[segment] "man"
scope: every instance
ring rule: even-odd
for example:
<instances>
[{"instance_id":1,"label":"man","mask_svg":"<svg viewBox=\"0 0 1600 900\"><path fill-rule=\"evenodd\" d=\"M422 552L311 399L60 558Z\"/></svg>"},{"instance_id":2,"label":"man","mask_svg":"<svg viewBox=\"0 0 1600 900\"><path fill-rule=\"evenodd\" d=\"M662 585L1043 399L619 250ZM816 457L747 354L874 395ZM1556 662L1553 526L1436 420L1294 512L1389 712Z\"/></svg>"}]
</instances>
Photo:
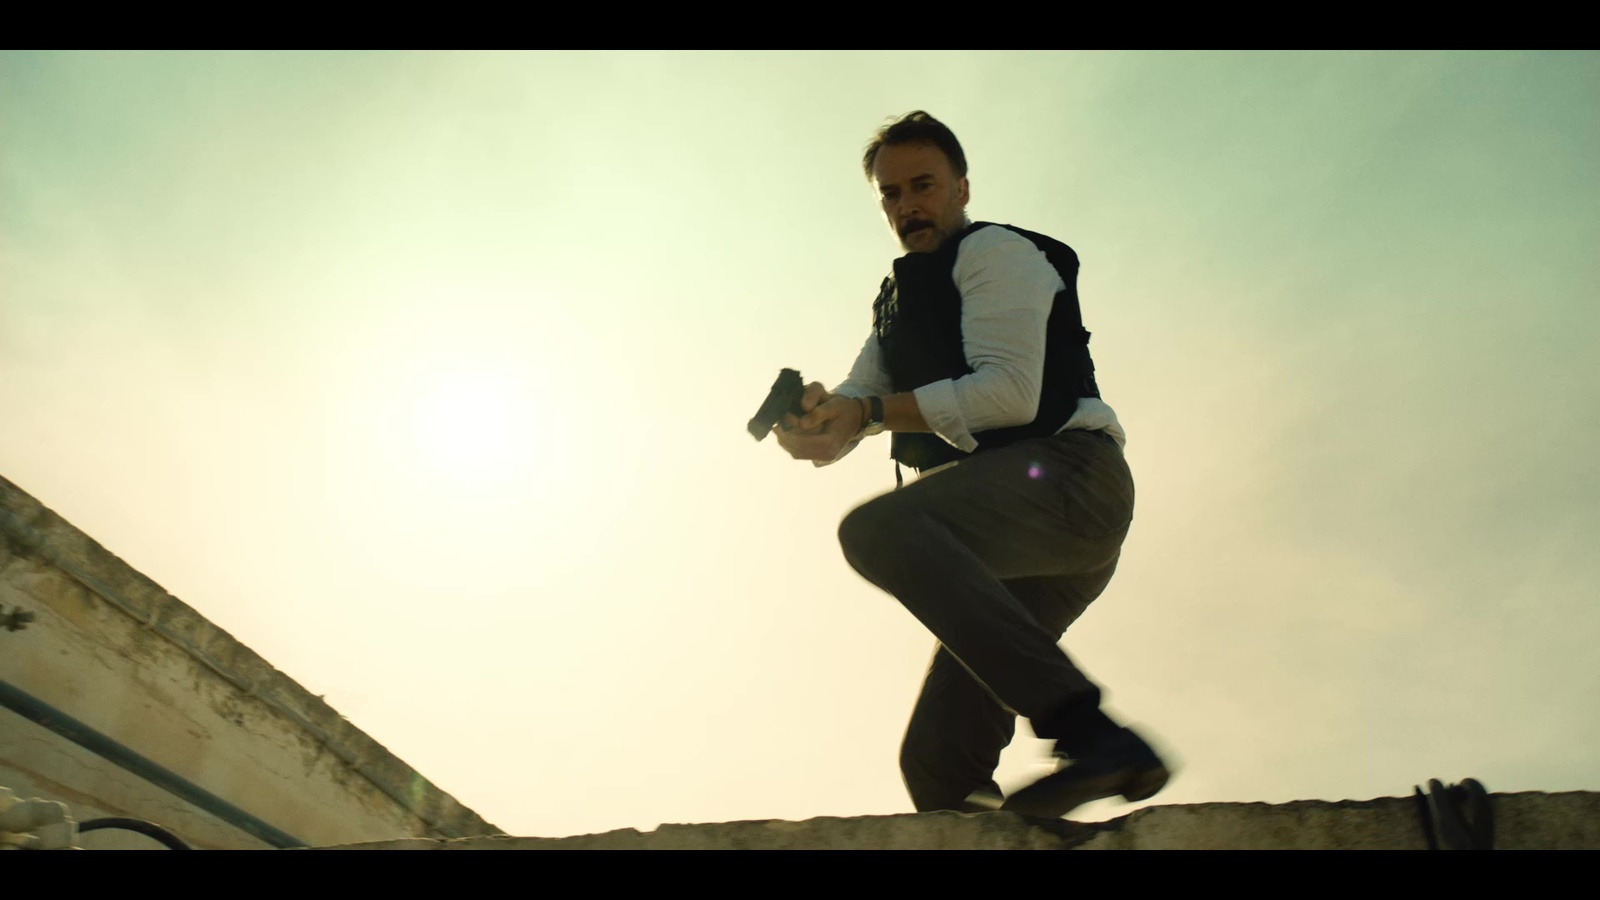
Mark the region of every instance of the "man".
<instances>
[{"instance_id":1,"label":"man","mask_svg":"<svg viewBox=\"0 0 1600 900\"><path fill-rule=\"evenodd\" d=\"M880 129L867 147L862 167L879 196L884 216L904 249L873 306L873 329L846 380L830 393L817 383L807 385L801 417L788 416L776 429L779 442L793 457L826 466L870 435L889 430L898 479L901 464L917 469L919 478L848 513L838 531L845 558L862 576L894 596L934 634L939 642L906 733L899 762L917 810L1000 808L1061 817L1083 803L1112 796L1143 800L1164 787L1169 771L1145 741L1100 711L1100 692L1056 645L1065 630L1104 589L1114 571L1131 520L1134 489L1122 451L1125 435L1114 413L1099 397L1076 298L1077 257L1065 244L1018 228L968 221L969 186L965 156L951 130L919 110ZM992 775L1020 713L1039 737L1054 740L1057 770L1003 799Z\"/></svg>"}]
</instances>

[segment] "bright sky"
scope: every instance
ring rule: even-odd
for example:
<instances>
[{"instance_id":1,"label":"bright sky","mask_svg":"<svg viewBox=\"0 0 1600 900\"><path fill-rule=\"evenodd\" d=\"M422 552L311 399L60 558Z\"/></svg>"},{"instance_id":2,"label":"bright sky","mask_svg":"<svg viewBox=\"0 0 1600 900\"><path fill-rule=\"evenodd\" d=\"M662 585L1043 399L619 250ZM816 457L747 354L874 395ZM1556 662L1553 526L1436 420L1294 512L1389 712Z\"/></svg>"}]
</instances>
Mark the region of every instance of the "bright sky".
<instances>
[{"instance_id":1,"label":"bright sky","mask_svg":"<svg viewBox=\"0 0 1600 900\"><path fill-rule=\"evenodd\" d=\"M1074 246L1101 389L1126 426L1139 503L1119 574L1064 645L1183 769L1156 803L1403 795L1424 779L1477 777L1494 791L1600 789L1600 468L1600 53L1488 54L246 54L0 54L0 472L305 685L441 787L510 833L551 836L677 822L908 812L895 755L933 640L904 610L847 569L834 536L841 515L894 482L884 439L819 472L743 431L780 366L835 384L867 334L872 296L897 251L858 167L864 141L886 118L923 107L953 127L970 157L973 216L1045 232ZM1002 784L1024 778L1047 746L1023 733L1003 761Z\"/></svg>"}]
</instances>

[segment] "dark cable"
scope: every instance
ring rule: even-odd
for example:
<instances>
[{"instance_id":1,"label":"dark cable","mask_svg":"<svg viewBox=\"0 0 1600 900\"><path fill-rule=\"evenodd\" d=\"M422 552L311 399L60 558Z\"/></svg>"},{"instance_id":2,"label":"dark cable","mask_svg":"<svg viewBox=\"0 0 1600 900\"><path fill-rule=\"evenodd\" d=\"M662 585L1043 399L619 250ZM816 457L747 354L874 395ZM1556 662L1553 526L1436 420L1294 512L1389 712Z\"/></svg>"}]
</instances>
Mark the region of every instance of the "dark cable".
<instances>
[{"instance_id":1,"label":"dark cable","mask_svg":"<svg viewBox=\"0 0 1600 900\"><path fill-rule=\"evenodd\" d=\"M305 847L305 842L274 827L70 716L0 679L0 706L44 727L152 784L276 848Z\"/></svg>"},{"instance_id":2,"label":"dark cable","mask_svg":"<svg viewBox=\"0 0 1600 900\"><path fill-rule=\"evenodd\" d=\"M173 850L189 850L193 849L171 832L151 822L125 817L103 817L89 820L78 824L78 833L82 833L104 829L116 829L132 831L148 836Z\"/></svg>"}]
</instances>

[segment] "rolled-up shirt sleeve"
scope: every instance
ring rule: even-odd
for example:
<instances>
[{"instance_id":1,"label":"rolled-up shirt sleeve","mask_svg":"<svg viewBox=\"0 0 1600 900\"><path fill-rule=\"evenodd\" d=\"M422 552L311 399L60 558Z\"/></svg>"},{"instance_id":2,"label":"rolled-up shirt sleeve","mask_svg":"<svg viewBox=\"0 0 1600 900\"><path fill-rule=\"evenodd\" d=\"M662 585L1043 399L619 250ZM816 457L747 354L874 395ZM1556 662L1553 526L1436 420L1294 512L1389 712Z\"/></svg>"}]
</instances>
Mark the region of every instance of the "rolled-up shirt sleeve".
<instances>
[{"instance_id":1,"label":"rolled-up shirt sleeve","mask_svg":"<svg viewBox=\"0 0 1600 900\"><path fill-rule=\"evenodd\" d=\"M1046 341L1046 327L1056 293L1066 286L1044 254L1028 239L1000 226L990 226L968 235L959 248L953 276L962 298L963 349L972 374L930 383L914 390L920 412L932 431L952 445L969 453L978 447L973 433L1031 422L1036 417L1042 388Z\"/></svg>"},{"instance_id":2,"label":"rolled-up shirt sleeve","mask_svg":"<svg viewBox=\"0 0 1600 900\"><path fill-rule=\"evenodd\" d=\"M886 395L892 392L892 381L884 364L880 346L875 333L870 333L863 345L846 379L834 388L830 393L855 398ZM819 468L840 460L856 447L859 441L851 441L844 446L838 456L831 460L817 460L812 463Z\"/></svg>"},{"instance_id":3,"label":"rolled-up shirt sleeve","mask_svg":"<svg viewBox=\"0 0 1600 900\"><path fill-rule=\"evenodd\" d=\"M892 392L892 381L884 364L878 339L875 333L869 333L846 379L833 389L830 393L857 398L886 395Z\"/></svg>"}]
</instances>

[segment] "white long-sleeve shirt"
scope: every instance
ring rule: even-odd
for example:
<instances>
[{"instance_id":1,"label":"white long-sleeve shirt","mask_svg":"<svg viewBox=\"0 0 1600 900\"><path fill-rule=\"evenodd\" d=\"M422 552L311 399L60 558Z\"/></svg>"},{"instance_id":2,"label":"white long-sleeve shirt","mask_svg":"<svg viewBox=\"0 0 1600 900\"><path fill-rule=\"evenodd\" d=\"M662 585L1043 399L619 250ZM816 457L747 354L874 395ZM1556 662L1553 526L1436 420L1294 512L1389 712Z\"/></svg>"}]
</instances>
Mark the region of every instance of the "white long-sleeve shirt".
<instances>
[{"instance_id":1,"label":"white long-sleeve shirt","mask_svg":"<svg viewBox=\"0 0 1600 900\"><path fill-rule=\"evenodd\" d=\"M959 245L952 275L962 299L961 323L965 358L973 373L957 378L932 382L913 391L923 417L933 432L956 448L970 453L978 446L974 432L1029 423L1036 417L1042 388L1046 343L1046 325L1057 293L1067 287L1044 253L1025 237L1001 226L988 226L969 234ZM875 332L869 335L846 378L831 393L859 398L894 393ZM1105 430L1120 446L1125 446L1126 434L1111 407L1098 398L1080 398L1075 412L1061 429Z\"/></svg>"}]
</instances>

